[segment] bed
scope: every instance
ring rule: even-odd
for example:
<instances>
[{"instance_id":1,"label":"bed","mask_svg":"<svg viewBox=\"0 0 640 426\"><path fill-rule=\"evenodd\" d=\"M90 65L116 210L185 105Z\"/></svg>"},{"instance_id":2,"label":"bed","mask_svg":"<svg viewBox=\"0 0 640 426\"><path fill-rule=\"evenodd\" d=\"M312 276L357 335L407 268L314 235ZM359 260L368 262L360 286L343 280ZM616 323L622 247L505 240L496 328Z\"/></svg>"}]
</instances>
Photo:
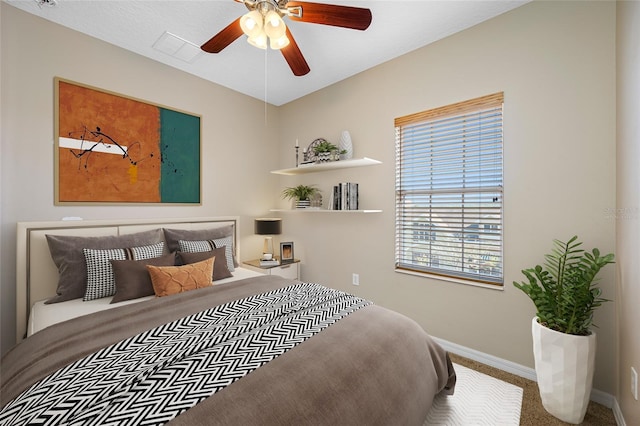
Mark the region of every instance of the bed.
<instances>
[{"instance_id":1,"label":"bed","mask_svg":"<svg viewBox=\"0 0 640 426\"><path fill-rule=\"evenodd\" d=\"M321 285L254 273L239 267L238 217L210 218L18 223L17 251L17 334L19 342L1 361L0 424L118 424L225 425L422 424L436 394L454 392L455 372L446 352L413 320L356 296ZM174 286L184 289L199 276L213 275L213 284L163 297L148 295L109 303L124 294L116 278L144 264L156 294ZM86 263L84 296L61 287L65 277L60 258L67 262L81 248ZM125 240L130 245L125 254L134 258L108 258L116 291L103 298L103 270L91 263L110 250L120 254ZM149 262L172 255L176 250L194 261L155 266ZM163 252L136 259L161 244ZM206 241L217 256L207 258ZM163 242L148 240L152 234ZM215 279L221 269L225 278Z\"/></svg>"}]
</instances>

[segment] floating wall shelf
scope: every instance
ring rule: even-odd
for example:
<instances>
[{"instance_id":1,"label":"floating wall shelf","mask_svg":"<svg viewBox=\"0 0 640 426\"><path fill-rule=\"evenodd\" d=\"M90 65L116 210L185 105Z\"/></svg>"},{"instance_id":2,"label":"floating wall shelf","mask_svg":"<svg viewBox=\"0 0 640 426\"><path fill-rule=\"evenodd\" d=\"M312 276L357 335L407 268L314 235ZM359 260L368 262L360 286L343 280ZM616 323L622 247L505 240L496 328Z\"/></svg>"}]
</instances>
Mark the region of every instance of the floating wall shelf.
<instances>
[{"instance_id":1,"label":"floating wall shelf","mask_svg":"<svg viewBox=\"0 0 640 426\"><path fill-rule=\"evenodd\" d=\"M346 168L370 166L371 165L381 164L381 161L380 161L365 157L358 159L343 160L319 163L315 163L307 165L301 165L295 168L283 169L271 171L272 174L287 175L295 175L311 173Z\"/></svg>"},{"instance_id":2,"label":"floating wall shelf","mask_svg":"<svg viewBox=\"0 0 640 426\"><path fill-rule=\"evenodd\" d=\"M302 208L300 209L271 209L270 212L289 213L358 213L362 214L377 213L381 213L382 210L371 209L363 210L334 210L311 208Z\"/></svg>"}]
</instances>

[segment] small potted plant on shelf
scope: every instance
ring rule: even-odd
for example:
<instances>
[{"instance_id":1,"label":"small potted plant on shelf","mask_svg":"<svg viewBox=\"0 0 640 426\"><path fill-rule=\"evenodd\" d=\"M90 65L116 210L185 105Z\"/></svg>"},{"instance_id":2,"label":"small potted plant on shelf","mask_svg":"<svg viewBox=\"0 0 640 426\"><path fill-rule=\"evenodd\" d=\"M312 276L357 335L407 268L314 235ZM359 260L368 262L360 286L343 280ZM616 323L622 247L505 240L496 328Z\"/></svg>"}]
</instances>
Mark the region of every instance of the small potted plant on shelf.
<instances>
[{"instance_id":1,"label":"small potted plant on shelf","mask_svg":"<svg viewBox=\"0 0 640 426\"><path fill-rule=\"evenodd\" d=\"M544 267L539 265L522 271L528 280L512 284L529 296L536 308L536 316L532 321L533 349L537 379L543 406L551 414L568 423L578 424L583 421L590 397L595 361L596 335L591 329L595 309L608 300L601 297L602 290L595 285L597 273L606 265L614 262L614 254L601 255L596 247L590 253L578 247L582 244L575 235L567 243L554 239L554 248L550 254L546 254Z\"/></svg>"},{"instance_id":2,"label":"small potted plant on shelf","mask_svg":"<svg viewBox=\"0 0 640 426\"><path fill-rule=\"evenodd\" d=\"M335 145L325 140L313 147L314 152L316 155L317 161L322 162L331 161L333 157L337 157L336 153L338 152L339 148Z\"/></svg>"},{"instance_id":3,"label":"small potted plant on shelf","mask_svg":"<svg viewBox=\"0 0 640 426\"><path fill-rule=\"evenodd\" d=\"M282 192L283 198L293 200L295 203L295 208L306 208L310 206L311 198L313 195L319 193L319 190L315 186L311 185L297 185L299 186L285 188Z\"/></svg>"}]
</instances>

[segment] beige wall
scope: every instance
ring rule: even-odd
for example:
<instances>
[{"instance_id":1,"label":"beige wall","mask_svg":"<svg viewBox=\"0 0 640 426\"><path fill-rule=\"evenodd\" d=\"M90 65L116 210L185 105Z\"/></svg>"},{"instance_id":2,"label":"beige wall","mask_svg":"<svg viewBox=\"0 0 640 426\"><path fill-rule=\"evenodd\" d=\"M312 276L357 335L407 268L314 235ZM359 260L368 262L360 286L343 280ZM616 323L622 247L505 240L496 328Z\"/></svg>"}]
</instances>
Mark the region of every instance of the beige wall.
<instances>
[{"instance_id":1,"label":"beige wall","mask_svg":"<svg viewBox=\"0 0 640 426\"><path fill-rule=\"evenodd\" d=\"M266 125L264 103L113 46L70 30L23 12L2 2L1 34L2 78L2 154L1 175L2 183L0 216L2 220L2 257L1 280L2 351L7 351L14 341L15 225L17 221L42 220L57 220L66 216L78 216L88 219L229 215L241 215L243 242L247 253L259 252L260 239L253 235L252 217L264 215L275 198L277 179L268 173L277 156L275 152L279 113L275 107L268 107ZM53 205L53 105L54 75L162 105L202 115L202 206L104 206L78 207Z\"/></svg>"},{"instance_id":2,"label":"beige wall","mask_svg":"<svg viewBox=\"0 0 640 426\"><path fill-rule=\"evenodd\" d=\"M327 198L332 185L341 181L359 181L363 208L382 208L383 214L365 215L316 214L285 214L285 223L296 237L296 253L303 259L303 278L324 282L366 297L379 304L409 315L435 336L533 368L530 322L534 314L533 303L511 283L523 278L519 270L541 263L554 238L567 239L577 233L587 246L611 253L615 247L615 220L606 213L615 209L615 2L534 2L470 29L413 52L280 108L284 119L295 124L282 129L281 143L291 147L296 138L307 143L320 136L336 142L343 128L351 131L356 157L368 156L382 161L383 165L328 173L281 178L281 187L304 183L318 184ZM394 273L394 118L499 91L505 91L504 167L505 291L498 291ZM599 342L595 388L614 394L615 390L615 304L609 303L596 314ZM615 299L615 267L602 272L601 283L607 298ZM360 273L360 287L351 286L351 273Z\"/></svg>"},{"instance_id":3,"label":"beige wall","mask_svg":"<svg viewBox=\"0 0 640 426\"><path fill-rule=\"evenodd\" d=\"M617 293L619 348L619 383L617 396L627 425L640 424L640 405L632 396L630 390L630 370L632 366L640 373L640 334L637 326L640 322L640 309L638 309L640 298L640 264L636 255L640 252L640 229L638 221L640 217L640 169L637 162L640 157L640 130L639 126L640 108L640 21L640 2L624 1L617 4L617 131L618 144L617 163L617 204L618 210L616 251L618 255L617 268L618 277Z\"/></svg>"},{"instance_id":4,"label":"beige wall","mask_svg":"<svg viewBox=\"0 0 640 426\"><path fill-rule=\"evenodd\" d=\"M274 206L289 206L278 197L282 187L304 183L318 183L327 199L329 187L340 181L360 182L362 207L383 209L383 213L367 215L283 213L285 233L280 240L294 240L296 257L301 257L303 279L321 282L359 294L414 318L432 335L505 359L532 367L530 321L534 313L532 303L510 283L521 278L520 270L542 261L554 238L567 238L577 233L587 244L608 252L615 249L615 219L608 213L615 208L615 2L535 2L284 106L270 109L266 130L263 126L263 103L39 19L2 4L2 187L0 212L2 240L1 302L3 351L13 342L15 238L15 222L75 216L93 218L240 214L244 220L243 238L253 245L250 219ZM490 290L394 273L394 117L491 93L505 92L505 291ZM53 207L53 79L55 75L203 115L203 205L199 207ZM369 156L383 161L383 165L295 177L277 177L268 173L269 169L293 166L295 139L303 146L319 136L335 142L344 128L351 132L356 157ZM597 313L599 343L595 388L611 393L617 392L615 304L609 303ZM606 297L615 298L615 268L608 269L600 276ZM360 287L351 286L351 273L360 273Z\"/></svg>"},{"instance_id":5,"label":"beige wall","mask_svg":"<svg viewBox=\"0 0 640 426\"><path fill-rule=\"evenodd\" d=\"M0 170L0 262L3 262L3 234L4 222L2 221L3 213L2 205L5 203L1 196L2 194L3 183L4 181ZM3 90L2 77L4 67L3 66L3 55L0 53L0 129L2 129L3 111L1 99ZM3 327L4 322L2 313L3 309L0 302L0 354L4 353L2 350L3 346L2 341L4 340ZM0 165L3 164L2 156L3 148L3 136L0 130ZM1 295L2 271L4 268L0 267L0 293ZM0 47L1 49L3 37L2 31L0 31ZM2 7L0 7L0 24L2 21Z\"/></svg>"}]
</instances>

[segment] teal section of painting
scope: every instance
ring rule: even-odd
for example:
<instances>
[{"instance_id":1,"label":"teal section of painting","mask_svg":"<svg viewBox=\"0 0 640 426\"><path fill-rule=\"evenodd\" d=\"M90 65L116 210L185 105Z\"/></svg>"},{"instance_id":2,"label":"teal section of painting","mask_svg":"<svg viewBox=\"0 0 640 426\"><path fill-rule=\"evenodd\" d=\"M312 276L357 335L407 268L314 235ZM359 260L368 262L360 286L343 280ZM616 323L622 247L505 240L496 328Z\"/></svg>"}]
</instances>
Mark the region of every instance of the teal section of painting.
<instances>
[{"instance_id":1,"label":"teal section of painting","mask_svg":"<svg viewBox=\"0 0 640 426\"><path fill-rule=\"evenodd\" d=\"M160 121L161 125L160 132L161 171L160 194L162 203L200 203L200 117L160 108Z\"/></svg>"}]
</instances>

